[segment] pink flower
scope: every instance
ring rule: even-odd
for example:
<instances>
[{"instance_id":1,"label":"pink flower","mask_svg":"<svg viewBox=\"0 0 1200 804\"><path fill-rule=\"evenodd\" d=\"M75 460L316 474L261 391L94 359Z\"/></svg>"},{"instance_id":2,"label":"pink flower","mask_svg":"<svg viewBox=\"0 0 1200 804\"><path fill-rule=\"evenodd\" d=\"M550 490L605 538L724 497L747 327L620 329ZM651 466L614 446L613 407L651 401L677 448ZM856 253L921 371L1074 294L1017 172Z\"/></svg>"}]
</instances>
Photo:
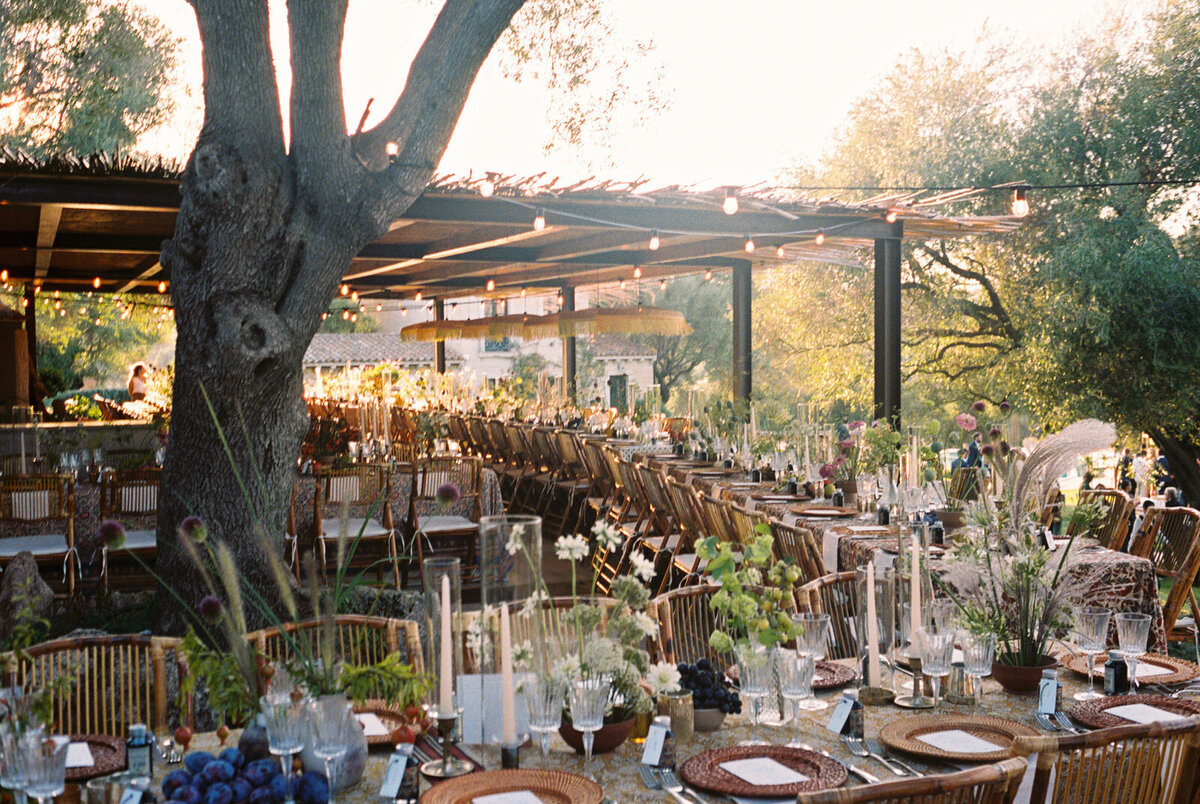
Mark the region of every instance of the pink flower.
<instances>
[{"instance_id":1,"label":"pink flower","mask_svg":"<svg viewBox=\"0 0 1200 804\"><path fill-rule=\"evenodd\" d=\"M847 451L854 449L856 445L856 440L853 438L848 438L839 442L839 443L842 450Z\"/></svg>"},{"instance_id":2,"label":"pink flower","mask_svg":"<svg viewBox=\"0 0 1200 804\"><path fill-rule=\"evenodd\" d=\"M966 431L971 431L977 428L977 421L974 416L968 413L960 413L955 418L956 424L962 429Z\"/></svg>"},{"instance_id":3,"label":"pink flower","mask_svg":"<svg viewBox=\"0 0 1200 804\"><path fill-rule=\"evenodd\" d=\"M867 425L865 421L861 420L856 420L848 424L848 429L853 433L861 433L866 430Z\"/></svg>"},{"instance_id":4,"label":"pink flower","mask_svg":"<svg viewBox=\"0 0 1200 804\"><path fill-rule=\"evenodd\" d=\"M835 472L833 465L828 463L820 465L819 472L820 477L826 479L830 479L834 476Z\"/></svg>"}]
</instances>

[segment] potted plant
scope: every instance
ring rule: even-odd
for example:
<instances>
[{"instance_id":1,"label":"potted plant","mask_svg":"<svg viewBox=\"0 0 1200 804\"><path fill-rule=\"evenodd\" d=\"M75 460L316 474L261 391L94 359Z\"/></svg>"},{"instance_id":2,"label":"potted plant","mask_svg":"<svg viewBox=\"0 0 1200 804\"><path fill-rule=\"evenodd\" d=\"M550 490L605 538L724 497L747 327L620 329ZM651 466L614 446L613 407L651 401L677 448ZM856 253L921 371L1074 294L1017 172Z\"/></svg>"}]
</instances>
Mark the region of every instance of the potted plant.
<instances>
[{"instance_id":1,"label":"potted plant","mask_svg":"<svg viewBox=\"0 0 1200 804\"><path fill-rule=\"evenodd\" d=\"M967 519L984 538L959 541L947 560L947 572L934 581L957 604L967 631L995 634L997 642L993 678L1009 691L1026 692L1036 689L1042 670L1056 663L1048 651L1049 641L1069 628L1070 599L1089 584L1086 578L1069 583L1063 571L1077 535L1088 532L1104 515L1099 505L1078 505L1064 516L1074 524L1075 535L1060 552L1052 552L1039 537L1041 509L1056 487L1056 480L1084 454L1110 446L1116 434L1112 426L1093 420L1074 423L1057 434L1043 439L1024 457L1017 451L987 443L981 451L991 470L1006 478L1004 492L995 503L988 495L967 505Z\"/></svg>"}]
</instances>

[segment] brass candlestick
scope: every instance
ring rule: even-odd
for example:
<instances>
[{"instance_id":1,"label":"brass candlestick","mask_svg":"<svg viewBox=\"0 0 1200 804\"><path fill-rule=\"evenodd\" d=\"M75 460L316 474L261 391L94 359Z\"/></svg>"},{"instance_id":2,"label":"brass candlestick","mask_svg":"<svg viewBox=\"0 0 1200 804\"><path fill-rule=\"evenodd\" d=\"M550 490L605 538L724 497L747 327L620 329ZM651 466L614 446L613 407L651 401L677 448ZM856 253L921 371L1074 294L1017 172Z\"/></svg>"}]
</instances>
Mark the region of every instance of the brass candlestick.
<instances>
[{"instance_id":1,"label":"brass candlestick","mask_svg":"<svg viewBox=\"0 0 1200 804\"><path fill-rule=\"evenodd\" d=\"M901 708L914 709L930 709L934 707L934 700L931 695L925 695L927 681L921 669L921 661L919 656L909 656L909 666L913 675L913 694L908 696L896 696L894 703Z\"/></svg>"},{"instance_id":2,"label":"brass candlestick","mask_svg":"<svg viewBox=\"0 0 1200 804\"><path fill-rule=\"evenodd\" d=\"M446 779L464 775L473 771L473 765L454 756L453 749L457 743L456 734L458 719L456 714L446 717L442 717L439 712L437 719L443 757L439 760L432 760L421 765L420 769L423 774L431 778Z\"/></svg>"}]
</instances>

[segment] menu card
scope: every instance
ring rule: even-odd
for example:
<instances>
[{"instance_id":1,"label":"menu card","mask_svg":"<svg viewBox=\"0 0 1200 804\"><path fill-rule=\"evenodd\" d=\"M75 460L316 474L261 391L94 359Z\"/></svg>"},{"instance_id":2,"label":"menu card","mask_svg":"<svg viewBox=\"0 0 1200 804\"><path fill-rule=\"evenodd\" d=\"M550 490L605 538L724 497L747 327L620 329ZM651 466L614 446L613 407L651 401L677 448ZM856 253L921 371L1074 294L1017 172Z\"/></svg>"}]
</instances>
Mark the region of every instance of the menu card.
<instances>
[{"instance_id":1,"label":"menu card","mask_svg":"<svg viewBox=\"0 0 1200 804\"><path fill-rule=\"evenodd\" d=\"M1005 750L1003 746L997 745L960 729L953 729L919 735L915 738L941 750L956 753L985 753Z\"/></svg>"},{"instance_id":2,"label":"menu card","mask_svg":"<svg viewBox=\"0 0 1200 804\"><path fill-rule=\"evenodd\" d=\"M760 757L728 761L720 764L721 768L754 786L770 786L790 784L809 781L808 777L768 757Z\"/></svg>"}]
</instances>

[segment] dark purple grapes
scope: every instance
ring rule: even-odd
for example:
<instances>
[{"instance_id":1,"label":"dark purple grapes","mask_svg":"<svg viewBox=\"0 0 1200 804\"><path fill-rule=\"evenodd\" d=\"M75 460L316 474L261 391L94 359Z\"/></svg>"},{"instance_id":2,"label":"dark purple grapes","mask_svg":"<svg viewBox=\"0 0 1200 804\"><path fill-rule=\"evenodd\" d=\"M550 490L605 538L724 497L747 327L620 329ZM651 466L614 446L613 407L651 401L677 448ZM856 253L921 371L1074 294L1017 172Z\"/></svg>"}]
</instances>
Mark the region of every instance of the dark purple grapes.
<instances>
[{"instance_id":1,"label":"dark purple grapes","mask_svg":"<svg viewBox=\"0 0 1200 804\"><path fill-rule=\"evenodd\" d=\"M694 707L698 709L716 708L728 714L740 712L741 707L740 700L730 687L723 674L716 671L708 659L702 659L694 664L680 663L677 668L681 676L681 685L693 693Z\"/></svg>"}]
</instances>

